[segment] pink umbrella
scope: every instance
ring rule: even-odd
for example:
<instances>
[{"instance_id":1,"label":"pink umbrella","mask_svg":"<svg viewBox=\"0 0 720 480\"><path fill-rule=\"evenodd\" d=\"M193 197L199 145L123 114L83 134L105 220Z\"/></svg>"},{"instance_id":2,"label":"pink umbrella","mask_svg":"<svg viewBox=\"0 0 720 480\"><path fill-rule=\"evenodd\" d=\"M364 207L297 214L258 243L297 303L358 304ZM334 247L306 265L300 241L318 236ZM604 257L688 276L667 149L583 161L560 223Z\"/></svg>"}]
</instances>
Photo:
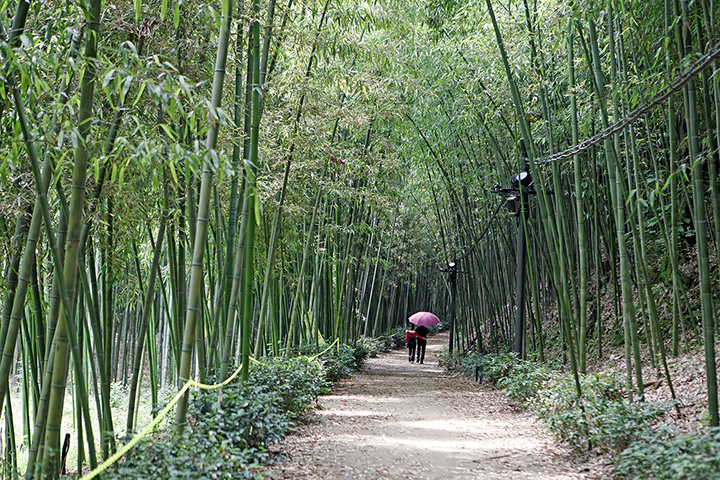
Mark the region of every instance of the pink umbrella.
<instances>
[{"instance_id":1,"label":"pink umbrella","mask_svg":"<svg viewBox=\"0 0 720 480\"><path fill-rule=\"evenodd\" d=\"M421 311L414 314L409 317L409 321L414 324L420 326L433 326L441 323L438 317L432 313L424 311Z\"/></svg>"}]
</instances>

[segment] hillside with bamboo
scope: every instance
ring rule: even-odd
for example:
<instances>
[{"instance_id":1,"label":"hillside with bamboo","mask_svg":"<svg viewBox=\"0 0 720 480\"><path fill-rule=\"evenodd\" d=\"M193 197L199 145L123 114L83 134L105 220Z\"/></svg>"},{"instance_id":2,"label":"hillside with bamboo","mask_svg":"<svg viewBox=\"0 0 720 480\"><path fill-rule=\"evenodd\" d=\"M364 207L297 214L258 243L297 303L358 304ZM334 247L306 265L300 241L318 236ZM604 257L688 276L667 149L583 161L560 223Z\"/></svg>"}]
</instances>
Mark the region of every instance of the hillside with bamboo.
<instances>
[{"instance_id":1,"label":"hillside with bamboo","mask_svg":"<svg viewBox=\"0 0 720 480\"><path fill-rule=\"evenodd\" d=\"M91 471L118 450L178 395L163 425L170 443L198 425L197 409L210 408L196 384L220 384L236 371L242 396L264 375L252 366L262 357L271 370L301 354L320 356L329 345L369 353L359 345L403 331L413 311L434 311L449 329L448 357L513 354L514 360L558 368L572 379L564 395L581 406L592 373L612 369L623 404L639 408L655 395L645 388L663 386L663 399L696 430L713 433L719 425L716 354L720 292L720 74L720 6L717 1L397 0L69 0L64 2L4 0L0 28L0 270L0 399L3 478L59 478L64 461L63 438L72 433L71 473ZM686 409L674 386L695 391L696 407Z\"/></svg>"}]
</instances>

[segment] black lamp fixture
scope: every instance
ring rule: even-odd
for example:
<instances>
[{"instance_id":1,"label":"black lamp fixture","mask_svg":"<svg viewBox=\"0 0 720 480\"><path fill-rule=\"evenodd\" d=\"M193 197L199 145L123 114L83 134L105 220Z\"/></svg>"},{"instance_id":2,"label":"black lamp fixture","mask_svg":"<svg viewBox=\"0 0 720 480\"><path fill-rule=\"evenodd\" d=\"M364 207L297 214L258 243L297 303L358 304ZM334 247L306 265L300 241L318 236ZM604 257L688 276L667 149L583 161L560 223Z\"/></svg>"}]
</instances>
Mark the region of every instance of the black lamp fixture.
<instances>
[{"instance_id":1,"label":"black lamp fixture","mask_svg":"<svg viewBox=\"0 0 720 480\"><path fill-rule=\"evenodd\" d=\"M520 186L525 187L529 187L533 185L532 179L530 175L527 171L522 171L516 174L511 177L511 184L513 188L520 188Z\"/></svg>"}]
</instances>

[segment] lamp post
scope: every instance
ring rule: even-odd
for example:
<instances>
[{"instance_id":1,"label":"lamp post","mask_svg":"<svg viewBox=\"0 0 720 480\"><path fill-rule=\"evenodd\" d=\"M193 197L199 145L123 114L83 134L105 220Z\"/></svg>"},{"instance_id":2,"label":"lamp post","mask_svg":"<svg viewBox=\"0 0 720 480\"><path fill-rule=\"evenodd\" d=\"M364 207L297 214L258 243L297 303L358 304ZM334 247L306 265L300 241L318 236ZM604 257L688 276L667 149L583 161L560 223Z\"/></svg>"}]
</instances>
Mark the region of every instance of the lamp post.
<instances>
[{"instance_id":1,"label":"lamp post","mask_svg":"<svg viewBox=\"0 0 720 480\"><path fill-rule=\"evenodd\" d=\"M499 184L495 184L494 192L506 197L507 207L511 215L517 217L516 263L517 267L516 274L516 307L514 323L514 335L513 350L521 358L523 351L524 331L525 323L524 300L526 277L526 233L525 224L527 212L529 205L529 195L535 193L532 179L528 171L528 161L524 143L521 139L520 143L521 157L520 162L522 170L518 174L511 176L511 188L502 188Z\"/></svg>"},{"instance_id":2,"label":"lamp post","mask_svg":"<svg viewBox=\"0 0 720 480\"><path fill-rule=\"evenodd\" d=\"M525 281L526 273L525 269L527 256L526 247L526 240L525 217L528 205L528 192L520 191L520 210L517 215L517 232L516 255L516 307L514 327L514 350L521 358L523 351L524 329L525 324L524 311Z\"/></svg>"},{"instance_id":3,"label":"lamp post","mask_svg":"<svg viewBox=\"0 0 720 480\"><path fill-rule=\"evenodd\" d=\"M450 320L449 343L449 352L453 353L454 337L455 326L457 287L457 267L455 259L448 264L448 269L451 291Z\"/></svg>"}]
</instances>

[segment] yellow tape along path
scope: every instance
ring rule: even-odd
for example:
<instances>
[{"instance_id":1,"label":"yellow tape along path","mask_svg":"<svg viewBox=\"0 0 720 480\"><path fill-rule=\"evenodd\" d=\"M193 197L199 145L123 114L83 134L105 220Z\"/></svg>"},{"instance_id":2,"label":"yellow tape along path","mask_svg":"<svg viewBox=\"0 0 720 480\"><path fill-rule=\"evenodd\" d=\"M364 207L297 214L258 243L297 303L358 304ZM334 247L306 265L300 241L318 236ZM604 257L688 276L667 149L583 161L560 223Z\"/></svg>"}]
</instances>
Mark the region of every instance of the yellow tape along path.
<instances>
[{"instance_id":1,"label":"yellow tape along path","mask_svg":"<svg viewBox=\"0 0 720 480\"><path fill-rule=\"evenodd\" d=\"M242 368L242 363L227 379L220 383L211 385L202 384L191 379L187 381L173 398L158 414L153 420L131 439L128 443L124 445L111 456L80 480L91 480L115 463L122 457L143 438L149 434L167 415L189 388L193 386L205 390L211 390L219 388L228 384L238 376ZM328 352L340 340L336 339L331 345L322 352L309 358L316 358ZM251 357L251 361L262 364L263 363Z\"/></svg>"}]
</instances>

